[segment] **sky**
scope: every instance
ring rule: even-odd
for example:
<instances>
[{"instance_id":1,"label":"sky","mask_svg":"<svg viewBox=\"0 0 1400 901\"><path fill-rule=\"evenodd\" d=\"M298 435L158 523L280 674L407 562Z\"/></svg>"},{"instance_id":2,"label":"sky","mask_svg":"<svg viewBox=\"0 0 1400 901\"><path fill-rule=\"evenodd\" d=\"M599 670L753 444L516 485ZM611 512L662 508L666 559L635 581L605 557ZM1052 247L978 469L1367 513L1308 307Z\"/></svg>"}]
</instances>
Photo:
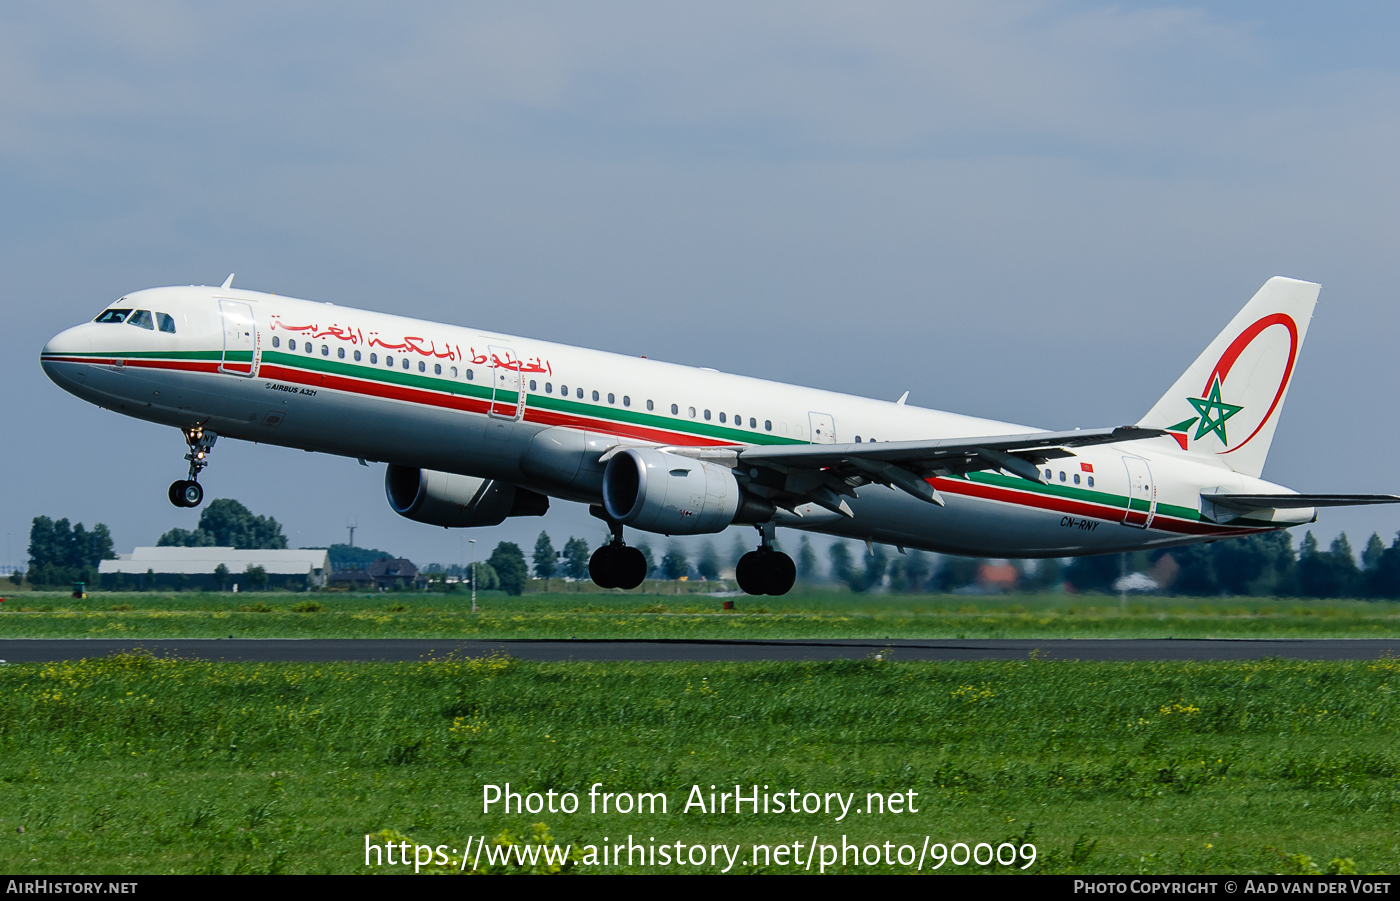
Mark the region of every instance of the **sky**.
<instances>
[{"instance_id":1,"label":"sky","mask_svg":"<svg viewBox=\"0 0 1400 901\"><path fill-rule=\"evenodd\" d=\"M1400 438L1394 403L1400 323L1395 311L1400 142L1400 10L1392 4L792 3L278 3L74 2L0 5L0 380L6 416L0 431L0 520L7 563L22 563L33 516L107 523L123 553L199 516L169 505L164 489L184 472L179 432L97 409L50 384L37 362L44 341L128 291L166 284L219 284L232 271L239 286L879 397L1057 430L1137 421L1269 276L1320 281L1323 290L1263 476L1303 492L1400 493L1386 460ZM498 541L604 535L582 507L557 501L547 516L464 533L410 523L387 508L381 466L231 441L218 444L203 480L209 497L234 497L281 522L294 547L343 541L355 521L356 543L447 564ZM1314 529L1325 541L1345 529L1355 545L1400 531L1400 508L1325 511Z\"/></svg>"}]
</instances>

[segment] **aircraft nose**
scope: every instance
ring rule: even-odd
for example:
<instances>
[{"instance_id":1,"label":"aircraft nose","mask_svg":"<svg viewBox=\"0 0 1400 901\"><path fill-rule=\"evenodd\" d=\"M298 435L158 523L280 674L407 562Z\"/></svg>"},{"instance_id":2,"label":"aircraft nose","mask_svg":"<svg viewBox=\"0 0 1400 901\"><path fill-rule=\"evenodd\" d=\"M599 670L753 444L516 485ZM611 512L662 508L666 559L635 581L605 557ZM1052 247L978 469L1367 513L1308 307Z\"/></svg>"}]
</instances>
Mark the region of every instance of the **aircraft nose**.
<instances>
[{"instance_id":1,"label":"aircraft nose","mask_svg":"<svg viewBox=\"0 0 1400 901\"><path fill-rule=\"evenodd\" d=\"M63 331L56 335L47 342L42 351L42 357L61 356L71 354L83 354L91 351L91 341L88 333L84 326L77 326Z\"/></svg>"},{"instance_id":2,"label":"aircraft nose","mask_svg":"<svg viewBox=\"0 0 1400 901\"><path fill-rule=\"evenodd\" d=\"M58 385L66 390L72 390L72 385L81 385L85 379L89 364L82 361L81 355L91 352L91 339L81 325L59 333L48 341L41 352L41 365L46 375Z\"/></svg>"}]
</instances>

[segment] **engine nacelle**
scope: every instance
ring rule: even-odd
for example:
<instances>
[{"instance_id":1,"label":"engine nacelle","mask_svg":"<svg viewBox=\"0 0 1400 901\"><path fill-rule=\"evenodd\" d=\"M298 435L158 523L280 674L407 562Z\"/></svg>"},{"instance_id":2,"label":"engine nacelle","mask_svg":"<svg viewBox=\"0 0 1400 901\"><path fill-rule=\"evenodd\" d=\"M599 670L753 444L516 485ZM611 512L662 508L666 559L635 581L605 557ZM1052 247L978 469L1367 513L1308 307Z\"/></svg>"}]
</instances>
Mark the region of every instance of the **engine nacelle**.
<instances>
[{"instance_id":1,"label":"engine nacelle","mask_svg":"<svg viewBox=\"0 0 1400 901\"><path fill-rule=\"evenodd\" d=\"M396 513L415 521L443 527L477 527L498 525L510 516L542 516L548 509L548 497L504 482L391 464L386 468L385 487L389 504Z\"/></svg>"},{"instance_id":2,"label":"engine nacelle","mask_svg":"<svg viewBox=\"0 0 1400 901\"><path fill-rule=\"evenodd\" d=\"M603 477L602 491L604 508L610 517L634 528L665 534L698 534L719 532L735 522L764 522L774 514L773 506L742 491L733 473L726 467L650 448L630 448L619 452L608 460Z\"/></svg>"}]
</instances>

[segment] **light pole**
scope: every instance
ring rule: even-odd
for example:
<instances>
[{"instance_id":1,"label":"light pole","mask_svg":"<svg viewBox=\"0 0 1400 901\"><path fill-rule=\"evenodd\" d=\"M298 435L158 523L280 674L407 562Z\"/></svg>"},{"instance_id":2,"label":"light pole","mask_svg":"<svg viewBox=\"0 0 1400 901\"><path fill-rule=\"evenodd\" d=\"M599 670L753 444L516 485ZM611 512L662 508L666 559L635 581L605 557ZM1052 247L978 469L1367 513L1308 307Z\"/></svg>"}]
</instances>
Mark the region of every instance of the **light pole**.
<instances>
[{"instance_id":1,"label":"light pole","mask_svg":"<svg viewBox=\"0 0 1400 901\"><path fill-rule=\"evenodd\" d=\"M472 612L474 613L478 611L476 600L476 582L475 549L476 539L469 539L469 543L472 545L471 580L471 594Z\"/></svg>"}]
</instances>

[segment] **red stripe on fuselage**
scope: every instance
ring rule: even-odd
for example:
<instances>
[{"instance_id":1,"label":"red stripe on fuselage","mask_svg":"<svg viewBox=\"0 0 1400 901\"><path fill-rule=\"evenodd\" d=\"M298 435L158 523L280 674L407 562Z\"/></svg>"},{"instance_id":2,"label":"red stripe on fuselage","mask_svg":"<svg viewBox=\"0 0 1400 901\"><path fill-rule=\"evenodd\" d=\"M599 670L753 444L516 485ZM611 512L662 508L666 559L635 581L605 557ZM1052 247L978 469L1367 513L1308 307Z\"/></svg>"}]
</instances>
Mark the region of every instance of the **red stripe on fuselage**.
<instances>
[{"instance_id":1,"label":"red stripe on fuselage","mask_svg":"<svg viewBox=\"0 0 1400 901\"><path fill-rule=\"evenodd\" d=\"M961 479L935 478L930 481L939 491L984 499L1113 522L1122 522L1127 512L1124 508L1079 501L1066 498L1012 490ZM1185 520L1158 514L1153 520L1150 530L1196 535L1242 535L1272 531L1264 528L1235 528Z\"/></svg>"}]
</instances>

